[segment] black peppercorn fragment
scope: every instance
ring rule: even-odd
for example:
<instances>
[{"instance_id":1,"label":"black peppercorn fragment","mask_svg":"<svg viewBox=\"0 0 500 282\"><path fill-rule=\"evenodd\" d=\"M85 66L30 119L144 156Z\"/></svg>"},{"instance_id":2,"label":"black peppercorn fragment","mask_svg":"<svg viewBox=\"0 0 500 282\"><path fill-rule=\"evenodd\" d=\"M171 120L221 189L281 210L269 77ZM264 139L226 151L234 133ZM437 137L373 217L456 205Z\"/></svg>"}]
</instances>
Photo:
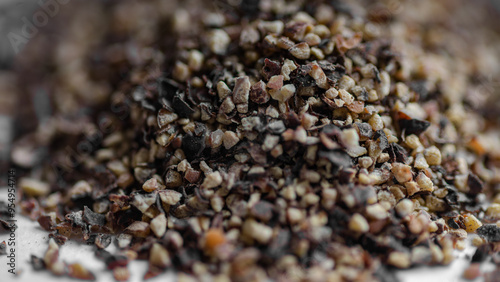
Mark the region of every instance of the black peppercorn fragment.
<instances>
[{"instance_id":1,"label":"black peppercorn fragment","mask_svg":"<svg viewBox=\"0 0 500 282\"><path fill-rule=\"evenodd\" d=\"M393 162L397 162L406 163L407 161L407 157L408 153L407 152L401 145L395 143L391 143L387 150L391 159Z\"/></svg>"},{"instance_id":2,"label":"black peppercorn fragment","mask_svg":"<svg viewBox=\"0 0 500 282\"><path fill-rule=\"evenodd\" d=\"M83 216L83 220L88 224L91 226L96 226L101 227L105 225L106 223L106 219L105 215L99 214L96 213L92 211L86 206L84 207Z\"/></svg>"},{"instance_id":3,"label":"black peppercorn fragment","mask_svg":"<svg viewBox=\"0 0 500 282\"><path fill-rule=\"evenodd\" d=\"M477 175L470 173L467 180L467 183L469 187L469 191L468 194L471 195L476 195L482 192L484 188L484 186L483 182L479 179Z\"/></svg>"},{"instance_id":4,"label":"black peppercorn fragment","mask_svg":"<svg viewBox=\"0 0 500 282\"><path fill-rule=\"evenodd\" d=\"M161 99L165 99L169 101L171 101L177 93L179 89L179 85L173 80L166 78L161 78L159 79L158 80L158 88L159 98Z\"/></svg>"},{"instance_id":5,"label":"black peppercorn fragment","mask_svg":"<svg viewBox=\"0 0 500 282\"><path fill-rule=\"evenodd\" d=\"M419 135L425 131L432 124L429 122L424 120L412 119L400 119L399 122L400 129L407 135L412 134Z\"/></svg>"},{"instance_id":6,"label":"black peppercorn fragment","mask_svg":"<svg viewBox=\"0 0 500 282\"><path fill-rule=\"evenodd\" d=\"M183 136L182 144L182 148L184 151L188 159L191 160L199 156L201 153L205 148L205 135L203 134L199 135L201 136L196 136L191 133L190 133Z\"/></svg>"},{"instance_id":7,"label":"black peppercorn fragment","mask_svg":"<svg viewBox=\"0 0 500 282\"><path fill-rule=\"evenodd\" d=\"M373 134L373 131L371 126L367 123L356 123L353 125L357 127L355 128L358 128L359 132L361 138L372 138ZM374 138L377 139L379 138Z\"/></svg>"},{"instance_id":8,"label":"black peppercorn fragment","mask_svg":"<svg viewBox=\"0 0 500 282\"><path fill-rule=\"evenodd\" d=\"M490 245L486 244L479 246L476 250L471 260L471 263L479 263L484 262L489 256L490 251L491 253L491 249Z\"/></svg>"},{"instance_id":9,"label":"black peppercorn fragment","mask_svg":"<svg viewBox=\"0 0 500 282\"><path fill-rule=\"evenodd\" d=\"M449 218L447 221L448 226L453 229L459 229L460 227L453 218Z\"/></svg>"},{"instance_id":10,"label":"black peppercorn fragment","mask_svg":"<svg viewBox=\"0 0 500 282\"><path fill-rule=\"evenodd\" d=\"M0 219L0 232L10 231L10 223L2 219Z\"/></svg>"},{"instance_id":11,"label":"black peppercorn fragment","mask_svg":"<svg viewBox=\"0 0 500 282\"><path fill-rule=\"evenodd\" d=\"M188 117L194 113L194 109L184 100L183 95L182 93L178 92L174 95L174 96L172 100L172 106L175 111L175 113L184 118Z\"/></svg>"},{"instance_id":12,"label":"black peppercorn fragment","mask_svg":"<svg viewBox=\"0 0 500 282\"><path fill-rule=\"evenodd\" d=\"M7 253L7 246L5 241L4 241L0 243L0 255L6 255Z\"/></svg>"},{"instance_id":13,"label":"black peppercorn fragment","mask_svg":"<svg viewBox=\"0 0 500 282\"><path fill-rule=\"evenodd\" d=\"M458 198L459 200L459 196L456 190L451 188L448 188L447 191L447 195L445 196L445 200L448 204L449 205L453 207L458 207L459 203Z\"/></svg>"},{"instance_id":14,"label":"black peppercorn fragment","mask_svg":"<svg viewBox=\"0 0 500 282\"><path fill-rule=\"evenodd\" d=\"M480 227L476 230L477 234L483 238L491 242L499 242L500 240L500 229L497 225L488 224Z\"/></svg>"},{"instance_id":15,"label":"black peppercorn fragment","mask_svg":"<svg viewBox=\"0 0 500 282\"><path fill-rule=\"evenodd\" d=\"M0 201L0 216L5 217L9 216L10 214L7 203L3 201Z\"/></svg>"},{"instance_id":16,"label":"black peppercorn fragment","mask_svg":"<svg viewBox=\"0 0 500 282\"><path fill-rule=\"evenodd\" d=\"M106 234L98 234L96 238L95 239L95 244L98 248L103 249L107 248L111 243L112 239L112 238L110 235Z\"/></svg>"},{"instance_id":17,"label":"black peppercorn fragment","mask_svg":"<svg viewBox=\"0 0 500 282\"><path fill-rule=\"evenodd\" d=\"M382 130L379 130L375 132L373 138L378 142L380 150L382 150L382 151L388 148L389 146L389 144L388 139L386 135ZM393 153L394 158L396 158L396 153L393 152L394 150L392 147L391 150Z\"/></svg>"},{"instance_id":18,"label":"black peppercorn fragment","mask_svg":"<svg viewBox=\"0 0 500 282\"><path fill-rule=\"evenodd\" d=\"M384 266L380 266L374 274L374 276L382 282L398 282L400 281L394 272L391 272L388 268Z\"/></svg>"},{"instance_id":19,"label":"black peppercorn fragment","mask_svg":"<svg viewBox=\"0 0 500 282\"><path fill-rule=\"evenodd\" d=\"M291 232L289 230L281 229L278 233L276 237L270 242L266 251L266 255L273 259L273 260L278 258L282 256L287 252L288 247L290 243L291 236Z\"/></svg>"},{"instance_id":20,"label":"black peppercorn fragment","mask_svg":"<svg viewBox=\"0 0 500 282\"><path fill-rule=\"evenodd\" d=\"M332 164L332 173L336 173L337 172L342 168L348 168L352 166L352 158L346 153L343 151L335 150L333 151L320 151L318 154L319 157L328 159Z\"/></svg>"},{"instance_id":21,"label":"black peppercorn fragment","mask_svg":"<svg viewBox=\"0 0 500 282\"><path fill-rule=\"evenodd\" d=\"M123 267L127 266L128 262L128 260L126 256L120 255L114 255L109 252L105 250L100 248L95 251L95 256L106 264L107 269L111 269L111 270L118 267Z\"/></svg>"},{"instance_id":22,"label":"black peppercorn fragment","mask_svg":"<svg viewBox=\"0 0 500 282\"><path fill-rule=\"evenodd\" d=\"M256 217L256 218L265 222L269 221L272 218L273 214L274 206L270 203L266 201L258 201L251 209L251 211L252 215Z\"/></svg>"},{"instance_id":23,"label":"black peppercorn fragment","mask_svg":"<svg viewBox=\"0 0 500 282\"><path fill-rule=\"evenodd\" d=\"M43 259L33 255L31 255L31 263L35 271L39 271L45 269L46 267Z\"/></svg>"},{"instance_id":24,"label":"black peppercorn fragment","mask_svg":"<svg viewBox=\"0 0 500 282\"><path fill-rule=\"evenodd\" d=\"M51 233L50 235L49 233L49 238L53 238L55 242L59 245L64 245L68 239L69 238L63 235Z\"/></svg>"}]
</instances>

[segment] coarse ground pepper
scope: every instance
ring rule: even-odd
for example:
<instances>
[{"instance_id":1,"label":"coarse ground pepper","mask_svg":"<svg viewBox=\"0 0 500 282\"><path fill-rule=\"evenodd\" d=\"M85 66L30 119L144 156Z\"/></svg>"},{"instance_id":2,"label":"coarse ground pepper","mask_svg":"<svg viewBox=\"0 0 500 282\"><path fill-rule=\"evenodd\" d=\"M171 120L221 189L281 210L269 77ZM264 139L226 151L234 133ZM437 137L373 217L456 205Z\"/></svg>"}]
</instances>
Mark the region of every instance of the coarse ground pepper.
<instances>
[{"instance_id":1,"label":"coarse ground pepper","mask_svg":"<svg viewBox=\"0 0 500 282\"><path fill-rule=\"evenodd\" d=\"M453 248L462 249L468 235L477 232L473 243L480 246L464 276L471 279L481 275L478 263L498 250L500 209L500 140L498 112L498 87L491 87L500 73L499 25L487 3L454 0L442 1L239 1L237 2L117 1L72 3L78 14L64 13L51 25L64 33L53 46L35 37L18 62L19 94L41 89L49 93L53 114L17 139L12 151L12 163L26 176L20 181L22 213L36 220L52 235L44 258L33 257L33 267L81 279L96 279L93 273L80 264L66 265L58 259L59 247L69 238L96 245L96 254L120 282L129 279L128 261L147 258L151 264L144 278L153 277L168 269L176 269L180 281L260 281L268 278L280 281L396 281L392 268L448 264L454 259ZM114 240L120 250L113 255L105 249ZM484 276L494 282L495 274Z\"/></svg>"}]
</instances>

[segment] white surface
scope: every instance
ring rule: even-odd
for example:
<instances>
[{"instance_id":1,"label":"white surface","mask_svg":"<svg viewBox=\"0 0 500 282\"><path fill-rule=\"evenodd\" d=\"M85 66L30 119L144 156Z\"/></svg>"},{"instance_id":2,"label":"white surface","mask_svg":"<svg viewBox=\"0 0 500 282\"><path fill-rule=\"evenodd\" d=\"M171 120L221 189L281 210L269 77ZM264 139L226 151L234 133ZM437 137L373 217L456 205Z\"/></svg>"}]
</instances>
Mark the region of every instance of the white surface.
<instances>
[{"instance_id":1,"label":"white surface","mask_svg":"<svg viewBox=\"0 0 500 282\"><path fill-rule=\"evenodd\" d=\"M42 258L48 246L48 232L42 229L36 221L32 221L18 213L16 217L17 221L19 227L16 232L16 257L16 269L19 275L16 277L7 272L8 268L6 264L7 260L7 256L0 256L0 281L34 281L38 282L67 281L69 277L55 277L48 271L34 271L30 263L30 258L32 254ZM475 250L470 244L464 252L455 251L457 259L450 266L422 267L397 272L397 276L403 282L419 282L423 281L428 282L449 282L466 281L461 278L464 269L470 264L465 257L466 253L471 257ZM95 247L93 246L82 244L69 240L60 249L60 260L70 263L79 262L94 273L97 277L97 281L114 281L111 271L107 270L104 262L97 259L94 254ZM129 270L131 275L129 281L143 281L143 277L147 270L148 261L134 261L129 264ZM158 281L175 281L174 275L170 272L158 276L147 281L153 282ZM6 200L7 189L0 189L0 200ZM8 233L0 234L0 242L7 239L9 235ZM112 253L116 250L113 242L106 250ZM483 269L492 270L490 265L483 265ZM475 282L484 281L477 278Z\"/></svg>"},{"instance_id":2,"label":"white surface","mask_svg":"<svg viewBox=\"0 0 500 282\"><path fill-rule=\"evenodd\" d=\"M423 282L421 281L430 282L448 282L469 281L478 282L485 280L482 278L478 278L474 280L466 280L462 278L463 272L469 265L476 248L472 246L470 240L468 240L468 247L463 251L459 251L455 250L455 256L456 258L450 266L433 266L435 267L424 266L398 272L397 275L402 282ZM490 264L484 264L481 266L481 270L486 271L491 271L495 268ZM468 254L468 260L466 257Z\"/></svg>"},{"instance_id":3,"label":"white surface","mask_svg":"<svg viewBox=\"0 0 500 282\"><path fill-rule=\"evenodd\" d=\"M0 256L0 282L14 281L47 282L69 281L69 277L58 277L54 276L48 271L34 271L30 262L31 254L42 258L48 246L48 232L42 229L36 221L32 221L18 213L16 216L18 227L16 231L16 265L17 277L7 272L9 268L6 264L8 259L5 255ZM106 269L105 263L97 259L94 254L95 246L83 244L69 240L60 248L60 260L69 263L80 263L95 274L97 281L114 281L112 271ZM128 267L130 272L130 277L129 281L141 281L148 268L148 261L131 261ZM161 281L166 282L175 281L173 273L169 272L158 276L152 279L146 280L152 282ZM0 200L7 200L7 189L2 188L0 191ZM9 239L9 233L2 233L0 236L0 242ZM115 253L116 248L113 242L106 250L112 253ZM71 279L71 281L79 281L77 280Z\"/></svg>"},{"instance_id":4,"label":"white surface","mask_svg":"<svg viewBox=\"0 0 500 282\"><path fill-rule=\"evenodd\" d=\"M35 281L39 282L64 281L69 281L68 277L55 277L48 271L34 271L30 262L30 258L32 254L42 258L48 246L48 232L40 228L38 223L22 216L17 216L18 224L19 227L16 233L16 243L17 247L16 252L16 271L19 273L17 278L7 272L8 268L6 264L7 260L6 256L0 256L0 281ZM106 269L105 263L97 259L94 254L95 246L82 244L69 240L60 248L60 260L69 263L80 263L88 269L92 271L97 278L97 281L114 281L113 276L111 271ZM143 281L142 277L147 270L148 265L147 261L134 261L129 264L130 275L131 274L129 281ZM170 273L166 273L147 281L174 281L174 276ZM9 234L0 234L0 242L7 239ZM112 253L116 248L113 243L106 249Z\"/></svg>"}]
</instances>

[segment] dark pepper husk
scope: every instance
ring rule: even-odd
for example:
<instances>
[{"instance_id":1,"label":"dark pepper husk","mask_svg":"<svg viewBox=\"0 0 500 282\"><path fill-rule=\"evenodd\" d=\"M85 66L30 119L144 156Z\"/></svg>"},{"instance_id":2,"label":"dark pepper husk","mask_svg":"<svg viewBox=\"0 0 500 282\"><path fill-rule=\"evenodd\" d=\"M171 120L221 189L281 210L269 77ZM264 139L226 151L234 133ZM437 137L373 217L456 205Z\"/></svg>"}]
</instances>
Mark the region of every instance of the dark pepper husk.
<instances>
[{"instance_id":1,"label":"dark pepper husk","mask_svg":"<svg viewBox=\"0 0 500 282\"><path fill-rule=\"evenodd\" d=\"M412 134L419 135L425 131L432 124L429 122L424 120L414 119L400 119L399 121L399 125L402 131L403 131L408 135Z\"/></svg>"},{"instance_id":2,"label":"dark pepper husk","mask_svg":"<svg viewBox=\"0 0 500 282\"><path fill-rule=\"evenodd\" d=\"M6 255L7 253L7 245L5 241L4 241L0 243L0 255Z\"/></svg>"},{"instance_id":3,"label":"dark pepper husk","mask_svg":"<svg viewBox=\"0 0 500 282\"><path fill-rule=\"evenodd\" d=\"M480 227L476 230L477 234L490 242L499 242L500 240L500 229L498 226L491 224L487 224Z\"/></svg>"}]
</instances>

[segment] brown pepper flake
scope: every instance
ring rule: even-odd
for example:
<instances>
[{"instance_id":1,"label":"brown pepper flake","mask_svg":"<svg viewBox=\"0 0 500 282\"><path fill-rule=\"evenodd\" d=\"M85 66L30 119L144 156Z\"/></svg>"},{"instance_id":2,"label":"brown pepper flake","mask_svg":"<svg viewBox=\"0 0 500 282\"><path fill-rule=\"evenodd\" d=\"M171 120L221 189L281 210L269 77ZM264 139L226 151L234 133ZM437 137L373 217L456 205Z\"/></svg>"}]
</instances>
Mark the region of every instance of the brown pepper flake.
<instances>
[{"instance_id":1,"label":"brown pepper flake","mask_svg":"<svg viewBox=\"0 0 500 282\"><path fill-rule=\"evenodd\" d=\"M411 170L411 166L400 163L394 163L393 162L391 171L393 172L395 177L398 182L403 183L407 182L413 179L412 171Z\"/></svg>"},{"instance_id":2,"label":"brown pepper flake","mask_svg":"<svg viewBox=\"0 0 500 282\"><path fill-rule=\"evenodd\" d=\"M176 205L181 200L182 196L182 194L176 191L168 189L160 191L158 193L162 202L169 205Z\"/></svg>"},{"instance_id":3,"label":"brown pepper flake","mask_svg":"<svg viewBox=\"0 0 500 282\"><path fill-rule=\"evenodd\" d=\"M348 38L346 38L339 34L335 38L336 45L338 49L341 53L345 53L346 51L355 47L359 44L361 43L363 37L362 33L357 32L359 33L355 33L352 37Z\"/></svg>"},{"instance_id":4,"label":"brown pepper flake","mask_svg":"<svg viewBox=\"0 0 500 282\"><path fill-rule=\"evenodd\" d=\"M156 190L161 190L165 188L165 186L160 183L159 183L157 179L153 177L145 182L142 187L144 191L148 192L152 192Z\"/></svg>"},{"instance_id":5,"label":"brown pepper flake","mask_svg":"<svg viewBox=\"0 0 500 282\"><path fill-rule=\"evenodd\" d=\"M167 218L166 218L164 213L160 213L160 215L159 215L152 220L151 219L150 226L150 227L154 234L159 238L160 238L165 234L167 226Z\"/></svg>"},{"instance_id":6,"label":"brown pepper flake","mask_svg":"<svg viewBox=\"0 0 500 282\"><path fill-rule=\"evenodd\" d=\"M0 244L0 255L6 255L7 253L7 245L5 241L2 241Z\"/></svg>"},{"instance_id":7,"label":"brown pepper flake","mask_svg":"<svg viewBox=\"0 0 500 282\"><path fill-rule=\"evenodd\" d=\"M235 132L230 131L226 131L223 136L222 139L224 146L227 150L231 148L236 145L239 141L239 139Z\"/></svg>"},{"instance_id":8,"label":"brown pepper flake","mask_svg":"<svg viewBox=\"0 0 500 282\"><path fill-rule=\"evenodd\" d=\"M248 219L243 223L242 230L243 234L252 238L262 244L265 244L270 241L271 238L273 234L273 232L272 228L266 225L259 223L256 221L252 219Z\"/></svg>"},{"instance_id":9,"label":"brown pepper flake","mask_svg":"<svg viewBox=\"0 0 500 282\"><path fill-rule=\"evenodd\" d=\"M224 30L220 29L212 29L207 35L208 45L213 53L220 55L224 55L226 53L228 46L231 41L230 37L229 36Z\"/></svg>"},{"instance_id":10,"label":"brown pepper flake","mask_svg":"<svg viewBox=\"0 0 500 282\"><path fill-rule=\"evenodd\" d=\"M40 215L37 220L40 225L43 229L47 231L51 231L53 226L56 224L55 217L50 215Z\"/></svg>"},{"instance_id":11,"label":"brown pepper flake","mask_svg":"<svg viewBox=\"0 0 500 282\"><path fill-rule=\"evenodd\" d=\"M233 102L231 97L226 97L220 106L220 111L227 114L231 113L235 108L235 106Z\"/></svg>"},{"instance_id":12,"label":"brown pepper flake","mask_svg":"<svg viewBox=\"0 0 500 282\"><path fill-rule=\"evenodd\" d=\"M26 195L34 197L37 197L46 195L50 193L50 188L48 184L44 182L35 179L29 178L22 178L19 183L19 187Z\"/></svg>"},{"instance_id":13,"label":"brown pepper flake","mask_svg":"<svg viewBox=\"0 0 500 282\"><path fill-rule=\"evenodd\" d=\"M171 265L171 261L169 253L163 246L157 243L154 243L151 248L150 253L149 261L152 266L160 267L161 268L165 268Z\"/></svg>"},{"instance_id":14,"label":"brown pepper flake","mask_svg":"<svg viewBox=\"0 0 500 282\"><path fill-rule=\"evenodd\" d=\"M134 180L134 178L130 173L127 173L120 175L117 180L117 185L121 188L126 188L133 184Z\"/></svg>"},{"instance_id":15,"label":"brown pepper flake","mask_svg":"<svg viewBox=\"0 0 500 282\"><path fill-rule=\"evenodd\" d=\"M290 99L295 93L296 91L296 87L292 84L286 84L279 90L269 92L270 95L273 99L283 103Z\"/></svg>"},{"instance_id":16,"label":"brown pepper flake","mask_svg":"<svg viewBox=\"0 0 500 282\"><path fill-rule=\"evenodd\" d=\"M243 29L240 35L240 46L244 47L245 48L251 48L254 44L258 42L260 38L259 32L254 28L250 27L246 27L248 28Z\"/></svg>"},{"instance_id":17,"label":"brown pepper flake","mask_svg":"<svg viewBox=\"0 0 500 282\"><path fill-rule=\"evenodd\" d=\"M353 112L358 114L363 112L364 110L364 102L362 101L354 101L346 107Z\"/></svg>"},{"instance_id":18,"label":"brown pepper flake","mask_svg":"<svg viewBox=\"0 0 500 282\"><path fill-rule=\"evenodd\" d=\"M174 188L176 188L182 185L182 176L176 171L172 170L168 170L165 177L165 187L169 189Z\"/></svg>"},{"instance_id":19,"label":"brown pepper flake","mask_svg":"<svg viewBox=\"0 0 500 282\"><path fill-rule=\"evenodd\" d=\"M145 213L156 201L156 195L154 194L135 194L133 197L132 201L130 203L143 213Z\"/></svg>"},{"instance_id":20,"label":"brown pepper flake","mask_svg":"<svg viewBox=\"0 0 500 282\"><path fill-rule=\"evenodd\" d=\"M63 265L58 261L59 257L59 247L56 243L54 239L51 238L49 241L49 245L47 250L44 255L43 260L44 263L47 268L53 273L57 275L62 275L64 272L64 265Z\"/></svg>"},{"instance_id":21,"label":"brown pepper flake","mask_svg":"<svg viewBox=\"0 0 500 282\"><path fill-rule=\"evenodd\" d=\"M265 79L268 80L273 76L279 75L281 71L281 68L278 62L270 60L271 59L266 58L265 60L264 58L264 65L262 69L262 73L263 73Z\"/></svg>"},{"instance_id":22,"label":"brown pepper flake","mask_svg":"<svg viewBox=\"0 0 500 282\"><path fill-rule=\"evenodd\" d=\"M222 177L220 173L220 172L217 171L206 175L205 179L202 184L202 187L206 189L209 189L214 188L222 184Z\"/></svg>"},{"instance_id":23,"label":"brown pepper flake","mask_svg":"<svg viewBox=\"0 0 500 282\"><path fill-rule=\"evenodd\" d=\"M68 274L70 277L82 280L88 280L93 281L96 279L94 274L88 270L82 265L78 263L73 263L75 264L69 264L68 267Z\"/></svg>"},{"instance_id":24,"label":"brown pepper flake","mask_svg":"<svg viewBox=\"0 0 500 282\"><path fill-rule=\"evenodd\" d=\"M128 281L130 277L130 273L127 267L117 267L113 269L113 276L115 280L120 281Z\"/></svg>"},{"instance_id":25,"label":"brown pepper flake","mask_svg":"<svg viewBox=\"0 0 500 282\"><path fill-rule=\"evenodd\" d=\"M160 109L157 116L157 122L159 127L162 128L175 121L178 119L178 115L175 113L169 112L168 110L164 109Z\"/></svg>"},{"instance_id":26,"label":"brown pepper flake","mask_svg":"<svg viewBox=\"0 0 500 282\"><path fill-rule=\"evenodd\" d=\"M290 22L285 25L284 31L284 35L285 35L296 41L298 41L302 40L305 35L308 24L304 22Z\"/></svg>"},{"instance_id":27,"label":"brown pepper flake","mask_svg":"<svg viewBox=\"0 0 500 282\"><path fill-rule=\"evenodd\" d=\"M136 237L145 238L150 232L150 225L146 222L140 221L136 221L131 224L125 229L125 232Z\"/></svg>"},{"instance_id":28,"label":"brown pepper flake","mask_svg":"<svg viewBox=\"0 0 500 282\"><path fill-rule=\"evenodd\" d=\"M263 104L268 102L270 98L270 97L266 89L266 85L261 79L260 81L251 86L249 96L250 100L258 104Z\"/></svg>"},{"instance_id":29,"label":"brown pepper flake","mask_svg":"<svg viewBox=\"0 0 500 282\"><path fill-rule=\"evenodd\" d=\"M308 44L305 42L301 42L303 43L299 43L293 46L289 49L288 50L295 58L303 60L309 59L311 51Z\"/></svg>"},{"instance_id":30,"label":"brown pepper flake","mask_svg":"<svg viewBox=\"0 0 500 282\"><path fill-rule=\"evenodd\" d=\"M276 75L271 77L270 77L268 82L267 85L268 88L278 90L276 89L280 89L283 85L283 76L281 75Z\"/></svg>"},{"instance_id":31,"label":"brown pepper flake","mask_svg":"<svg viewBox=\"0 0 500 282\"><path fill-rule=\"evenodd\" d=\"M242 76L244 77L240 77L236 78L235 82L235 86L233 90L233 100L235 104L249 103L248 102L250 87L251 87L250 82L248 76Z\"/></svg>"},{"instance_id":32,"label":"brown pepper flake","mask_svg":"<svg viewBox=\"0 0 500 282\"><path fill-rule=\"evenodd\" d=\"M475 136L471 138L471 139L467 144L469 148L473 150L476 154L480 155L484 155L486 152L486 150L479 140L476 136Z\"/></svg>"},{"instance_id":33,"label":"brown pepper flake","mask_svg":"<svg viewBox=\"0 0 500 282\"><path fill-rule=\"evenodd\" d=\"M480 264L478 263L471 263L468 268L464 270L463 277L468 280L473 280L481 276Z\"/></svg>"},{"instance_id":34,"label":"brown pepper flake","mask_svg":"<svg viewBox=\"0 0 500 282\"><path fill-rule=\"evenodd\" d=\"M201 172L191 168L188 168L184 176L185 179L191 183L196 183L200 179L201 173Z\"/></svg>"}]
</instances>

